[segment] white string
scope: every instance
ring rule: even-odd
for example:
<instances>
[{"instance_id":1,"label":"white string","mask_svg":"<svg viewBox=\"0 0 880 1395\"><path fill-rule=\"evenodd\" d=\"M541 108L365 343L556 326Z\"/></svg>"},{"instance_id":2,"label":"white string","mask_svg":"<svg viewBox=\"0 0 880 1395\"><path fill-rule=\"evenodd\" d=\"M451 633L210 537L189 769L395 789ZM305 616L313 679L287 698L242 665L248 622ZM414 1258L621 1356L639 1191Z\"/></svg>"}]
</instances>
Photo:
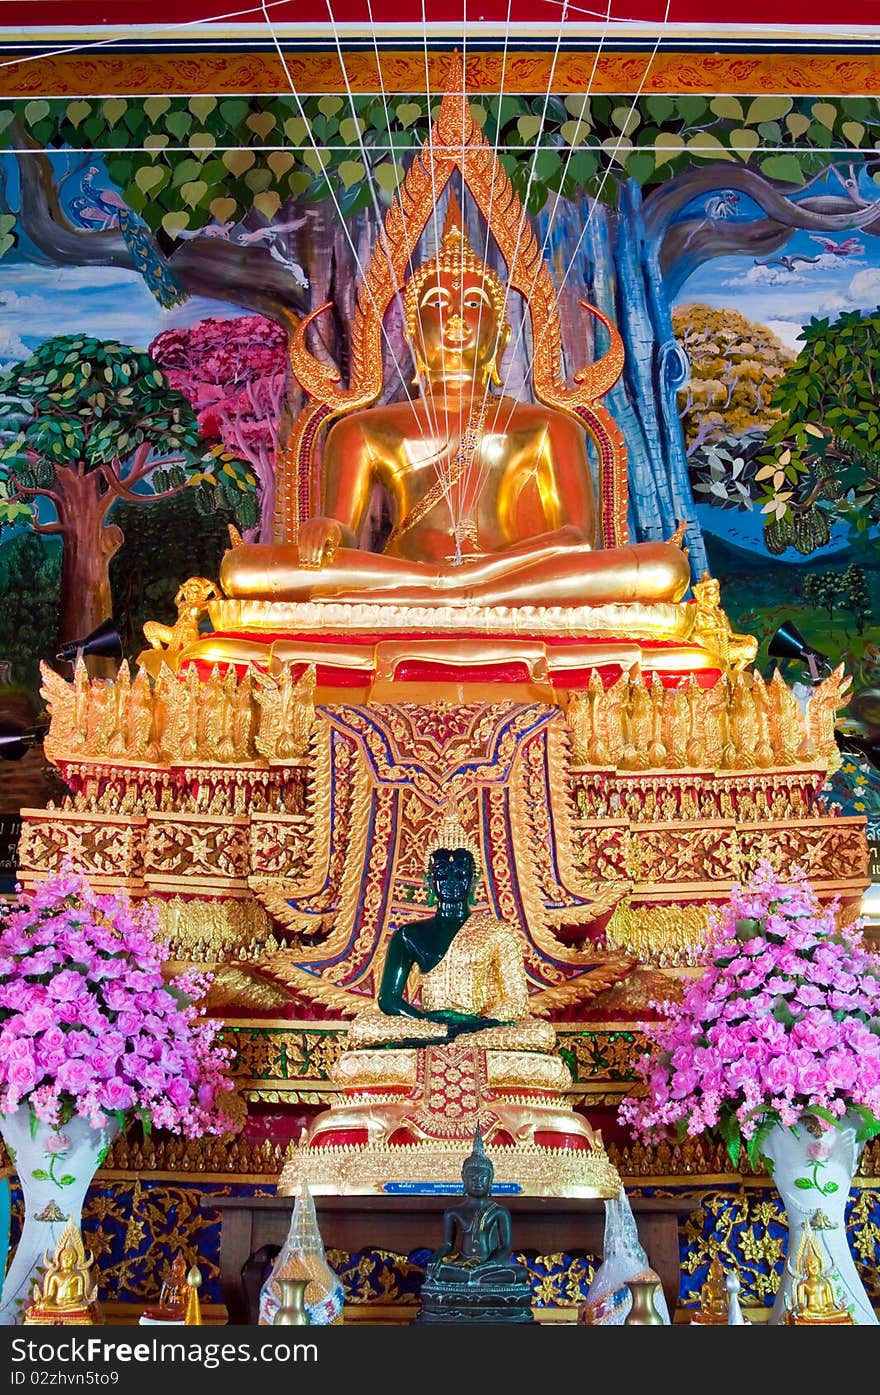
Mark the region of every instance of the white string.
<instances>
[{"instance_id":1,"label":"white string","mask_svg":"<svg viewBox=\"0 0 880 1395\"><path fill-rule=\"evenodd\" d=\"M368 183L378 230L379 242L384 251L390 276L394 279L394 272L389 249L381 235L384 219L380 210L370 163L362 138L358 116L330 0L325 0L336 45L338 57L348 97L353 123L358 135L358 144ZM417 426L421 427L417 409L405 380L404 374L390 339L386 331L386 340L392 348L395 364ZM396 296L398 305L402 312L400 291L397 287Z\"/></svg>"},{"instance_id":2,"label":"white string","mask_svg":"<svg viewBox=\"0 0 880 1395\"><path fill-rule=\"evenodd\" d=\"M441 245L437 204L436 170L434 161L432 103L427 39L428 35L425 0L421 0L428 131L428 139L432 157L430 163L432 191L432 212L435 246L436 283L439 296L440 286L440 273L439 260ZM435 402L434 407L438 424L436 431L438 446L436 461L437 478L448 506L454 532L458 521L454 512L451 494L451 462L447 455L450 443L448 413L444 429L446 433L444 440L440 442L439 410ZM445 344L441 333L440 345L441 355L441 373L445 384L446 374ZM422 396L432 396L430 389Z\"/></svg>"},{"instance_id":3,"label":"white string","mask_svg":"<svg viewBox=\"0 0 880 1395\"><path fill-rule=\"evenodd\" d=\"M366 0L369 22L372 35L379 85L386 125L386 130L390 130L390 120L389 109L372 9L371 0ZM437 423L436 406L431 396L423 394L422 398L425 404L428 417L435 435L440 435ZM409 243L410 237L403 196L400 192L397 196L405 242ZM381 149L392 154L392 163L396 168L398 161L397 156L403 152L390 144L386 147L373 146L374 149ZM399 314L405 331L406 323L401 292L399 288L395 292ZM412 247L408 255L409 274L413 274ZM418 150L420 146L414 145L410 150Z\"/></svg>"},{"instance_id":4,"label":"white string","mask_svg":"<svg viewBox=\"0 0 880 1395\"><path fill-rule=\"evenodd\" d=\"M560 297L590 226L594 210L599 201L606 182L611 172L611 167L625 137L624 133L650 73L651 67L661 44L664 30L671 6L671 0L666 0L665 15L636 93L633 97L627 117L599 184L595 197L591 201L587 217L571 255L560 285L556 289L557 302ZM547 333L546 324L537 343L533 347L532 356L533 360Z\"/></svg>"},{"instance_id":5,"label":"white string","mask_svg":"<svg viewBox=\"0 0 880 1395\"><path fill-rule=\"evenodd\" d=\"M562 33L566 18L567 0L563 0L563 10L560 20L558 33L548 76L546 90L539 129L535 137L535 144L525 194L522 201L522 210L518 228L516 242L511 259L511 265L515 265L523 233L528 223L528 200L534 177L540 145L540 140L546 119L552 85L562 41ZM504 292L500 321L505 321L510 295L510 281L509 274L505 281ZM488 377L484 389L482 412L485 412L492 381ZM516 407L514 402L502 431L507 430ZM520 321L520 329L517 339L517 344L521 338L524 315ZM500 123L501 108L499 99L499 127ZM502 383L502 397L505 391ZM486 484L482 481L481 488Z\"/></svg>"},{"instance_id":6,"label":"white string","mask_svg":"<svg viewBox=\"0 0 880 1395\"><path fill-rule=\"evenodd\" d=\"M332 185L325 173L325 180L346 237L356 262L362 282L369 294L379 320L381 331L389 347L405 391L406 385L393 346L390 341L381 318L377 304L365 276L365 271L354 243ZM311 132L311 126L306 116L298 93L289 70L270 18L267 11L265 21L301 115L309 133L313 148L318 157L323 173L326 168L319 149ZM266 4L264 0L263 7L266 11Z\"/></svg>"},{"instance_id":7,"label":"white string","mask_svg":"<svg viewBox=\"0 0 880 1395\"><path fill-rule=\"evenodd\" d=\"M213 15L203 19L186 21L179 24L137 25L137 35L147 37L154 34L165 34L181 31L253 14L263 14L266 8L275 8L283 4L289 4L290 0L266 0L266 4L257 5L241 10ZM0 69L60 56L65 56L95 49L107 48L132 42L131 28L127 28L125 33L111 38L90 41L80 44L45 50L0 62ZM23 100L34 100L31 95Z\"/></svg>"},{"instance_id":8,"label":"white string","mask_svg":"<svg viewBox=\"0 0 880 1395\"><path fill-rule=\"evenodd\" d=\"M556 190L554 204L548 219L548 225L541 245L529 294L525 298L527 304L533 295L544 266L545 253L548 248L565 178L576 147L572 144L568 151L558 189ZM610 16L613 0L609 0L606 12L606 23L600 36L579 117L574 119L578 122L582 120L590 97L603 48L609 29ZM527 315L523 314L511 353L511 360L515 362L516 352L523 339L523 330ZM516 406L510 409L505 428L509 425ZM534 359L536 346L533 346L532 358ZM557 298L561 291L557 290Z\"/></svg>"},{"instance_id":9,"label":"white string","mask_svg":"<svg viewBox=\"0 0 880 1395\"><path fill-rule=\"evenodd\" d=\"M496 166L499 159L502 105L505 92L506 71L512 11L512 0L508 0L502 56L501 74L497 102L497 116L495 130L495 138L492 148L493 160ZM488 467L485 460L485 452L478 451L478 463L473 495L474 505L480 497L488 481ZM486 218L486 228L483 253L483 263L488 265L493 206L497 180L493 178L490 187L489 207ZM495 348L495 365L500 377L500 365L497 361L500 337L505 317L502 313L497 324ZM484 303L481 298L478 318L477 341L480 335ZM472 387L472 397L476 390L477 365L475 360ZM484 411L489 397L484 396Z\"/></svg>"}]
</instances>

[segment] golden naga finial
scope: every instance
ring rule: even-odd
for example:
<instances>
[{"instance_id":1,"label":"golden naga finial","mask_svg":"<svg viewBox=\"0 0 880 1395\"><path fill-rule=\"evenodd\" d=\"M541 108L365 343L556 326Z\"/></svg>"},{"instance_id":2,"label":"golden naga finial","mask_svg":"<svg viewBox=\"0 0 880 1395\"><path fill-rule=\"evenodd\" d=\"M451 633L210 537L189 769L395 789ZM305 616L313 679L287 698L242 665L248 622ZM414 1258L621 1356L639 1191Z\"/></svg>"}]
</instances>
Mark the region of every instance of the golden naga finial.
<instances>
[{"instance_id":1,"label":"golden naga finial","mask_svg":"<svg viewBox=\"0 0 880 1395\"><path fill-rule=\"evenodd\" d=\"M453 799L448 803L432 837L429 841L426 850L428 857L438 851L453 851L461 849L469 852L474 860L475 875L479 873L481 862L480 848L477 841L464 827L458 802Z\"/></svg>"}]
</instances>

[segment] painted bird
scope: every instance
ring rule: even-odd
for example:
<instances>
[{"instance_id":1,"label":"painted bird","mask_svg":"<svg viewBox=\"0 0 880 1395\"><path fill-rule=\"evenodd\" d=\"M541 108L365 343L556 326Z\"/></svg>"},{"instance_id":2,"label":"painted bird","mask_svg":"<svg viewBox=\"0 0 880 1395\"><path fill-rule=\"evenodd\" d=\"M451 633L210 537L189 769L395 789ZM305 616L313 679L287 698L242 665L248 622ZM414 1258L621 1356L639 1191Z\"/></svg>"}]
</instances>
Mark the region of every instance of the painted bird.
<instances>
[{"instance_id":1,"label":"painted bird","mask_svg":"<svg viewBox=\"0 0 880 1395\"><path fill-rule=\"evenodd\" d=\"M92 164L80 180L80 195L71 202L71 210L82 225L93 230L104 230L115 227L119 229L131 256L134 268L140 273L154 297L163 308L170 308L187 300L188 295L164 260L147 225L128 207L120 194L110 187L97 184L100 169Z\"/></svg>"}]
</instances>

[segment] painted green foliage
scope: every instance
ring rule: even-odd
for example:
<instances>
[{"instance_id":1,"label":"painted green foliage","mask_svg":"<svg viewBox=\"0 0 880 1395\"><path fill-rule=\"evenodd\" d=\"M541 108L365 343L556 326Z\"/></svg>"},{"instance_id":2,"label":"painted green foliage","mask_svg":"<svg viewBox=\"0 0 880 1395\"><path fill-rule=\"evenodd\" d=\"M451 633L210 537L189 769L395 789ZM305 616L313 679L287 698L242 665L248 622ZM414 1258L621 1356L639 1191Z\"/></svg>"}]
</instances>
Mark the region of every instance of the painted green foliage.
<instances>
[{"instance_id":1,"label":"painted green foliage","mask_svg":"<svg viewBox=\"0 0 880 1395\"><path fill-rule=\"evenodd\" d=\"M204 512L227 511L248 527L257 521L256 480L249 468L220 447L205 451L196 416L183 395L171 389L163 372L149 355L118 343L70 334L46 340L30 358L0 373L0 522L21 522L25 512L35 533L58 536L62 543L60 640L66 640L93 627L110 613L109 561L125 539L111 512L120 501L142 506L188 489Z\"/></svg>"},{"instance_id":2,"label":"painted green foliage","mask_svg":"<svg viewBox=\"0 0 880 1395\"><path fill-rule=\"evenodd\" d=\"M763 513L769 515L764 537L769 551L779 554L789 545L806 555L828 542L833 516L846 519L858 535L880 520L880 314L865 316L852 312L841 314L832 325L827 319L812 318L802 331L804 348L776 385L770 402L785 414L770 430L755 478Z\"/></svg>"},{"instance_id":3,"label":"painted green foliage","mask_svg":"<svg viewBox=\"0 0 880 1395\"><path fill-rule=\"evenodd\" d=\"M63 509L63 475L74 471L78 476L101 475L100 492L111 502L116 498L131 497L136 485L150 484L146 498L187 486L199 490L207 513L220 501L230 508L239 502L237 494L252 498L257 481L245 466L223 452L206 452L195 415L183 395L171 389L163 372L147 354L113 342L75 335L46 340L29 359L0 373L0 522L14 522L33 512L33 500L42 496Z\"/></svg>"},{"instance_id":4,"label":"painted green foliage","mask_svg":"<svg viewBox=\"0 0 880 1395\"><path fill-rule=\"evenodd\" d=\"M408 162L429 134L428 101L415 95L402 100L383 94L299 97L292 93L275 97L215 96L34 100L0 111L1 139L14 144L14 117L39 148L105 149L107 169L127 205L155 231L172 239L213 220L239 222L253 209L270 221L289 198L319 201L335 195L345 215L365 209L372 201L368 167L381 199L389 200ZM571 94L564 96L509 95L476 99L470 107L488 140L496 147L517 191L534 215L556 191L569 198L585 191L613 205L618 174L648 189L699 165L718 161L747 166L770 180L801 186L828 166L828 150L864 150L880 183L880 161L874 144L880 135L880 106L871 98L816 99L779 95L749 97L688 95L626 96ZM0 225L0 254L13 241L12 223L6 215Z\"/></svg>"}]
</instances>

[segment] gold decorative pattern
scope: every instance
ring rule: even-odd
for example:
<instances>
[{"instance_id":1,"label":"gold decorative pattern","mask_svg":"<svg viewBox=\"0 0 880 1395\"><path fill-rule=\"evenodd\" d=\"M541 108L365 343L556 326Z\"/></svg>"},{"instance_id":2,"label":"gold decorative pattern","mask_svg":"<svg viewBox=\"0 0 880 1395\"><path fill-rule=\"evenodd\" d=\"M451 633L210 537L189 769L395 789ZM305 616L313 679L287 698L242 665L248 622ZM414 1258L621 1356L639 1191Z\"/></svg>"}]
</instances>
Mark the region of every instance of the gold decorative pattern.
<instances>
[{"instance_id":1,"label":"gold decorative pattern","mask_svg":"<svg viewBox=\"0 0 880 1395\"><path fill-rule=\"evenodd\" d=\"M460 1183L461 1141L436 1139L426 1143L380 1147L369 1149L340 1145L324 1148L291 1146L286 1156L277 1187L279 1195L295 1195L302 1179L306 1179L313 1195L381 1194L390 1176L397 1182ZM552 1149L530 1144L504 1147L487 1144L484 1150L493 1163L495 1182L516 1183L527 1196L615 1197L620 1193L620 1177L603 1149Z\"/></svg>"},{"instance_id":2,"label":"gold decorative pattern","mask_svg":"<svg viewBox=\"0 0 880 1395\"><path fill-rule=\"evenodd\" d=\"M283 64L272 52L200 51L149 54L41 52L39 63L11 60L1 73L0 94L10 98L78 97L89 91L132 97L160 92L172 95L289 94L292 84L299 93L377 93L382 90L423 96L426 86L426 58L422 51L382 49L380 78L372 45L345 53L344 70L332 45L324 43L312 50L286 50ZM554 93L583 95L586 67L592 92L618 94L736 93L744 96L790 92L800 95L880 95L880 77L873 54L798 52L795 69L788 49L733 52L666 49L653 53L647 73L645 51L622 51L611 48L562 50L517 48L515 64L497 47L483 52L470 37L467 50L467 82L470 93L544 93L551 81ZM427 81L433 93L442 87L448 65L448 52L441 50L427 54ZM644 40L645 50L653 44L654 33Z\"/></svg>"},{"instance_id":3,"label":"gold decorative pattern","mask_svg":"<svg viewBox=\"0 0 880 1395\"><path fill-rule=\"evenodd\" d=\"M674 904L629 905L610 923L606 937L609 946L631 954L643 963L652 963L661 966L691 965L699 962L704 954L712 906L706 903Z\"/></svg>"},{"instance_id":4,"label":"gold decorative pattern","mask_svg":"<svg viewBox=\"0 0 880 1395\"><path fill-rule=\"evenodd\" d=\"M201 963L214 963L252 958L273 951L277 946L268 916L262 907L254 901L225 898L186 898L175 896L169 899L150 898L158 916L161 938L168 943L171 959Z\"/></svg>"},{"instance_id":5,"label":"gold decorative pattern","mask_svg":"<svg viewBox=\"0 0 880 1395\"><path fill-rule=\"evenodd\" d=\"M143 668L131 679L127 660L122 663L114 680L89 679L81 657L69 684L42 661L40 690L52 720L44 744L47 756L60 765L67 761L105 761L136 766L216 765L237 766L291 761L306 756L314 720L315 666L309 666L295 679L290 665L281 665L279 673L266 673L248 666L240 678L231 664L222 674L216 667L203 679L193 664L179 678L163 661L154 682Z\"/></svg>"},{"instance_id":6,"label":"gold decorative pattern","mask_svg":"<svg viewBox=\"0 0 880 1395\"><path fill-rule=\"evenodd\" d=\"M777 669L768 685L757 671L723 675L711 688L701 688L692 673L684 687L665 689L655 671L650 680L625 673L606 689L596 669L586 690L570 695L565 709L572 736L572 761L575 767L595 766L612 770L691 769L747 770L801 766L828 772L835 768L838 754L834 736L835 715L846 702L851 679L843 677L842 664L814 690L803 716L794 695Z\"/></svg>"},{"instance_id":7,"label":"gold decorative pattern","mask_svg":"<svg viewBox=\"0 0 880 1395\"><path fill-rule=\"evenodd\" d=\"M213 823L197 815L175 815L156 812L148 817L144 850L144 879L149 885L161 881L187 879L237 881L245 885L249 869L248 846L248 821L244 817Z\"/></svg>"},{"instance_id":8,"label":"gold decorative pattern","mask_svg":"<svg viewBox=\"0 0 880 1395\"><path fill-rule=\"evenodd\" d=\"M37 810L22 810L22 827L17 854L20 881L26 885L34 876L58 869L66 857L89 877L127 879L140 876L142 871L142 844L145 820L87 816L72 812L60 817L57 811Z\"/></svg>"}]
</instances>

